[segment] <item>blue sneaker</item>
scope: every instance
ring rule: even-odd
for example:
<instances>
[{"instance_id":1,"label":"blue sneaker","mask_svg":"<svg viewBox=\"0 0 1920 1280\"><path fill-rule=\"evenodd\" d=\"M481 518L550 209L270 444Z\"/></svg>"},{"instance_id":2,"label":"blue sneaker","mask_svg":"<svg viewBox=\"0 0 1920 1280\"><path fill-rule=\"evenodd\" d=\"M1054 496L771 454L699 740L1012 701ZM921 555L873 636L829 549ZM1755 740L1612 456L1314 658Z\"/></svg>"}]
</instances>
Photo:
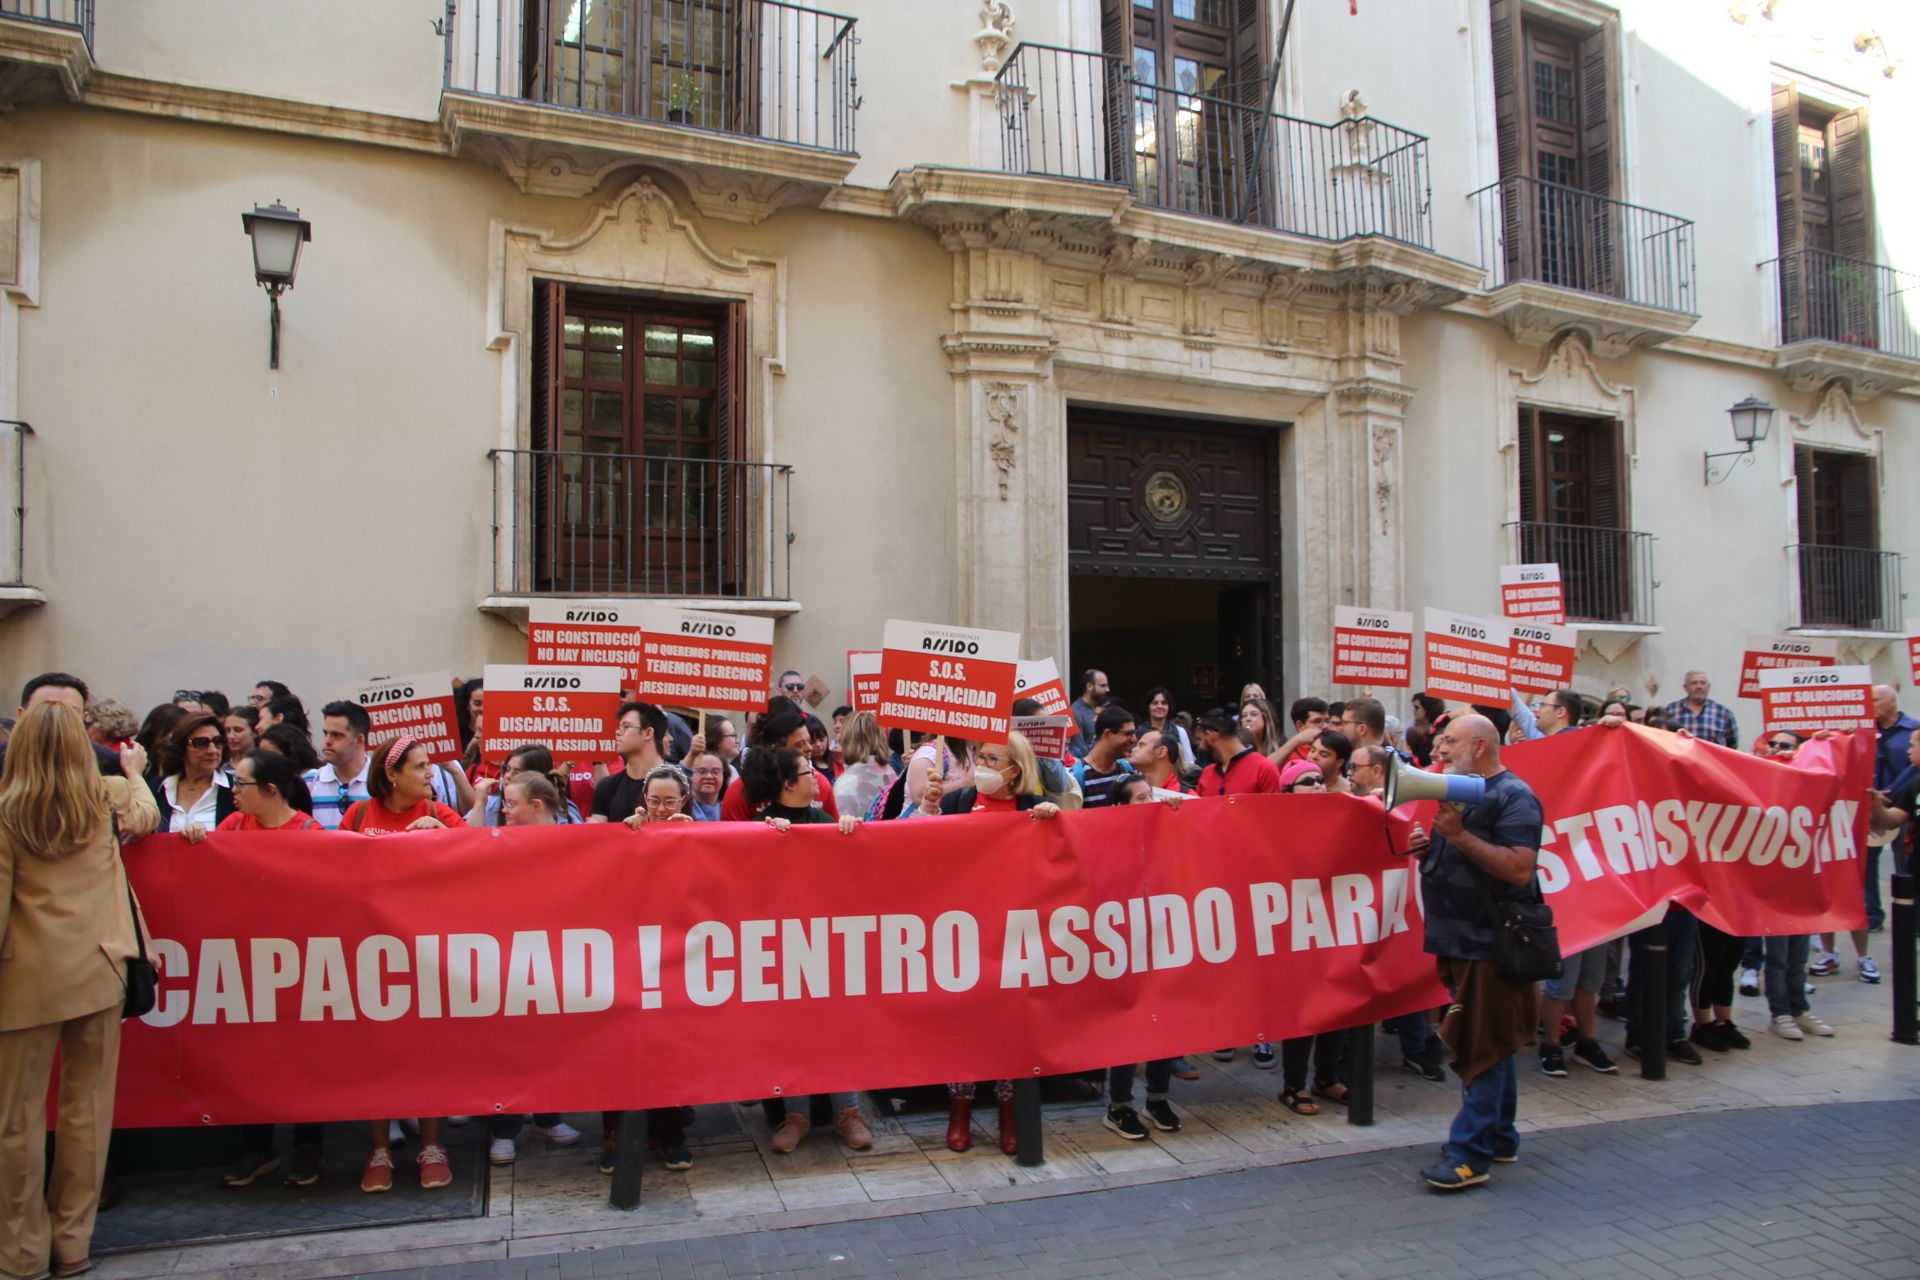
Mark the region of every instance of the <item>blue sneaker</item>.
<instances>
[{"instance_id":1,"label":"blue sneaker","mask_svg":"<svg viewBox=\"0 0 1920 1280\"><path fill-rule=\"evenodd\" d=\"M1475 1172L1471 1166L1463 1163L1454 1164L1444 1159L1422 1171L1422 1176L1428 1184L1436 1189L1447 1191L1457 1191L1488 1182L1490 1176L1485 1172Z\"/></svg>"}]
</instances>

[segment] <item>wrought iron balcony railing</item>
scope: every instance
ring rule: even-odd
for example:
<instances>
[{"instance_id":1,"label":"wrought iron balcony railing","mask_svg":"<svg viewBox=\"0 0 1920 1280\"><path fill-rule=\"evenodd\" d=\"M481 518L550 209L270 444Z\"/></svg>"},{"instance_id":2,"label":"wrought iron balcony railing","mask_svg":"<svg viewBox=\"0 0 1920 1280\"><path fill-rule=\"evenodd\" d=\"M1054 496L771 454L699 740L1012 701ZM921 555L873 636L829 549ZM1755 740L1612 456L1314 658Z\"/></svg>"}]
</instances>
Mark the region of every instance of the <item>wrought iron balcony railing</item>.
<instances>
[{"instance_id":1,"label":"wrought iron balcony railing","mask_svg":"<svg viewBox=\"0 0 1920 1280\"><path fill-rule=\"evenodd\" d=\"M640 0L596 4L583 0L448 0L445 83L448 90L533 102L596 114L665 123L844 153L854 152L857 98L855 19L778 0Z\"/></svg>"},{"instance_id":2,"label":"wrought iron balcony railing","mask_svg":"<svg viewBox=\"0 0 1920 1280\"><path fill-rule=\"evenodd\" d=\"M746 599L789 599L791 562L790 465L642 455L497 448L489 453L494 469L495 594L688 597Z\"/></svg>"},{"instance_id":3,"label":"wrought iron balcony railing","mask_svg":"<svg viewBox=\"0 0 1920 1280\"><path fill-rule=\"evenodd\" d=\"M1902 558L1898 553L1864 548L1800 544L1787 548L1794 561L1799 585L1799 618L1801 627L1826 627L1894 633L1902 629Z\"/></svg>"},{"instance_id":4,"label":"wrought iron balcony railing","mask_svg":"<svg viewBox=\"0 0 1920 1280\"><path fill-rule=\"evenodd\" d=\"M1654 624L1654 601L1653 534L1598 526L1536 522L1508 523L1514 563L1556 563L1560 566L1569 620L1649 626Z\"/></svg>"},{"instance_id":5,"label":"wrought iron balcony railing","mask_svg":"<svg viewBox=\"0 0 1920 1280\"><path fill-rule=\"evenodd\" d=\"M0 475L11 481L11 492L6 494L9 520L0 529L0 586L24 586L25 457L26 440L34 431L25 421L0 420Z\"/></svg>"},{"instance_id":6,"label":"wrought iron balcony railing","mask_svg":"<svg viewBox=\"0 0 1920 1280\"><path fill-rule=\"evenodd\" d=\"M1488 290L1519 281L1532 281L1686 314L1698 313L1695 272L1695 227L1691 220L1528 177L1517 175L1473 192L1481 267L1486 268Z\"/></svg>"},{"instance_id":7,"label":"wrought iron balcony railing","mask_svg":"<svg viewBox=\"0 0 1920 1280\"><path fill-rule=\"evenodd\" d=\"M1432 248L1427 138L1366 116L1328 125L1295 119L1214 96L1184 92L1135 79L1125 61L1102 53L1025 43L1018 45L996 75L1004 171L1114 183L1131 189L1143 205L1251 224L1332 242L1371 234Z\"/></svg>"},{"instance_id":8,"label":"wrought iron balcony railing","mask_svg":"<svg viewBox=\"0 0 1920 1280\"><path fill-rule=\"evenodd\" d=\"M93 48L94 0L0 0L0 18L12 18L80 31L88 50Z\"/></svg>"},{"instance_id":9,"label":"wrought iron balcony railing","mask_svg":"<svg viewBox=\"0 0 1920 1280\"><path fill-rule=\"evenodd\" d=\"M1920 359L1920 325L1914 314L1920 307L1920 277L1869 261L1810 248L1770 261L1777 277L1782 317L1782 345L1809 340L1830 341L1910 359Z\"/></svg>"}]
</instances>

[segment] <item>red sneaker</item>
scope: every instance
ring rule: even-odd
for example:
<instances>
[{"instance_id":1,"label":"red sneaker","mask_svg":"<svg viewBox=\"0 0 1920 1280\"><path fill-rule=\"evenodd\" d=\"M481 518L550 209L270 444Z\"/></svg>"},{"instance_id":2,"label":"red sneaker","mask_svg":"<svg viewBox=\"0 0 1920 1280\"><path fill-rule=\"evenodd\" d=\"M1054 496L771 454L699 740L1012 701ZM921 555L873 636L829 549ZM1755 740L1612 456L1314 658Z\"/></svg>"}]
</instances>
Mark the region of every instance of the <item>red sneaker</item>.
<instances>
[{"instance_id":1,"label":"red sneaker","mask_svg":"<svg viewBox=\"0 0 1920 1280\"><path fill-rule=\"evenodd\" d=\"M387 1148L375 1148L370 1154L365 1165L360 1186L364 1193L382 1193L391 1190L393 1178L392 1160Z\"/></svg>"},{"instance_id":2,"label":"red sneaker","mask_svg":"<svg viewBox=\"0 0 1920 1280\"><path fill-rule=\"evenodd\" d=\"M420 1167L420 1184L423 1189L435 1189L447 1186L452 1180L450 1164L444 1147L436 1143L426 1145L416 1158Z\"/></svg>"}]
</instances>

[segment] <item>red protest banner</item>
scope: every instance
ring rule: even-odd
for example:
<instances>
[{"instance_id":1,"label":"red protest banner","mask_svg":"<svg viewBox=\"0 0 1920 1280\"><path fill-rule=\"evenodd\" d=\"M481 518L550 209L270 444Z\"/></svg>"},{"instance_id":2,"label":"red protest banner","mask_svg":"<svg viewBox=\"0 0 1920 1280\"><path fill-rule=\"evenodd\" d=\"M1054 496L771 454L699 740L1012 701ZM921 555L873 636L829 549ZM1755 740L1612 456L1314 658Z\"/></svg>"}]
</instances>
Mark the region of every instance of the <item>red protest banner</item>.
<instances>
[{"instance_id":1,"label":"red protest banner","mask_svg":"<svg viewBox=\"0 0 1920 1280\"><path fill-rule=\"evenodd\" d=\"M534 599L528 607L528 663L534 665L599 666L619 668L625 687L635 687L639 681L641 628L637 601L625 600Z\"/></svg>"},{"instance_id":2,"label":"red protest banner","mask_svg":"<svg viewBox=\"0 0 1920 1280\"><path fill-rule=\"evenodd\" d=\"M1510 682L1512 688L1522 693L1547 693L1571 686L1577 653L1577 635L1573 627L1515 621L1511 627L1510 658Z\"/></svg>"},{"instance_id":3,"label":"red protest banner","mask_svg":"<svg viewBox=\"0 0 1920 1280\"><path fill-rule=\"evenodd\" d=\"M1795 636L1750 636L1742 660L1739 693L1741 697L1756 698L1761 694L1760 673L1772 670L1836 665L1838 657L1838 640L1834 638Z\"/></svg>"},{"instance_id":4,"label":"red protest banner","mask_svg":"<svg viewBox=\"0 0 1920 1280\"><path fill-rule=\"evenodd\" d=\"M1911 677L1916 685L1920 685L1920 619L1906 619L1905 628Z\"/></svg>"},{"instance_id":5,"label":"red protest banner","mask_svg":"<svg viewBox=\"0 0 1920 1280\"><path fill-rule=\"evenodd\" d=\"M848 652L849 692L848 702L857 711L878 711L880 703L880 679L882 651L853 650Z\"/></svg>"},{"instance_id":6,"label":"red protest banner","mask_svg":"<svg viewBox=\"0 0 1920 1280\"><path fill-rule=\"evenodd\" d=\"M1475 618L1428 607L1424 613L1425 687L1431 696L1505 708L1512 701L1509 668L1510 625L1504 621Z\"/></svg>"},{"instance_id":7,"label":"red protest banner","mask_svg":"<svg viewBox=\"0 0 1920 1280\"><path fill-rule=\"evenodd\" d=\"M1763 733L1787 729L1804 737L1821 730L1847 730L1873 727L1871 669L1863 665L1765 670L1759 673L1763 714Z\"/></svg>"},{"instance_id":8,"label":"red protest banner","mask_svg":"<svg viewBox=\"0 0 1920 1280\"><path fill-rule=\"evenodd\" d=\"M1071 715L1042 715L1012 718L1012 728L1028 739L1039 759L1067 759L1067 744L1073 733L1073 721Z\"/></svg>"},{"instance_id":9,"label":"red protest banner","mask_svg":"<svg viewBox=\"0 0 1920 1280\"><path fill-rule=\"evenodd\" d=\"M502 762L513 749L530 742L547 746L557 761L609 759L617 754L614 739L623 674L618 668L486 664L482 671L485 702L483 758Z\"/></svg>"},{"instance_id":10,"label":"red protest banner","mask_svg":"<svg viewBox=\"0 0 1920 1280\"><path fill-rule=\"evenodd\" d=\"M405 732L427 745L430 759L436 763L457 759L461 754L451 673L445 670L416 676L375 679L360 685L330 689L321 694L315 708L337 700L355 703L366 709L370 720L369 741L374 741Z\"/></svg>"},{"instance_id":11,"label":"red protest banner","mask_svg":"<svg viewBox=\"0 0 1920 1280\"><path fill-rule=\"evenodd\" d=\"M1068 714L1071 700L1068 696L1054 658L1016 663L1015 698L1031 698L1040 703L1041 714L1050 716Z\"/></svg>"},{"instance_id":12,"label":"red protest banner","mask_svg":"<svg viewBox=\"0 0 1920 1280\"><path fill-rule=\"evenodd\" d=\"M1412 613L1361 609L1341 605L1335 608L1332 683L1404 688L1410 686L1413 642L1413 622Z\"/></svg>"},{"instance_id":13,"label":"red protest banner","mask_svg":"<svg viewBox=\"0 0 1920 1280\"><path fill-rule=\"evenodd\" d=\"M877 714L882 724L931 733L949 734L975 741L1005 742L1009 729L1017 664L1018 636L1007 632L888 620L883 633L882 700Z\"/></svg>"},{"instance_id":14,"label":"red protest banner","mask_svg":"<svg viewBox=\"0 0 1920 1280\"><path fill-rule=\"evenodd\" d=\"M1560 567L1556 562L1501 566L1502 614L1509 618L1554 625L1564 624L1566 620L1564 588Z\"/></svg>"},{"instance_id":15,"label":"red protest banner","mask_svg":"<svg viewBox=\"0 0 1920 1280\"><path fill-rule=\"evenodd\" d=\"M703 710L765 711L770 693L774 622L768 618L677 609L662 605L642 604L638 608L643 631L639 695L642 699Z\"/></svg>"},{"instance_id":16,"label":"red protest banner","mask_svg":"<svg viewBox=\"0 0 1920 1280\"><path fill-rule=\"evenodd\" d=\"M156 1009L126 1025L115 1122L123 1127L648 1107L855 1087L879 1078L901 1085L1041 1075L1174 1055L1191 1046L1281 1039L1361 1024L1442 1001L1424 945L1416 863L1390 851L1377 803L1349 796L1248 796L1068 813L1048 823L1000 814L776 833L759 824L584 825L418 832L373 841L347 833L215 833L202 844L151 836L125 850L162 973ZM1864 924L1862 855L1874 736L1856 733L1809 745L1791 767L1635 727L1565 735L1513 748L1505 761L1538 791L1548 818L1539 869L1568 953L1613 936L1665 900L1677 900L1734 936L1817 932ZM731 1053L738 1044L781 1044L777 1056Z\"/></svg>"}]
</instances>

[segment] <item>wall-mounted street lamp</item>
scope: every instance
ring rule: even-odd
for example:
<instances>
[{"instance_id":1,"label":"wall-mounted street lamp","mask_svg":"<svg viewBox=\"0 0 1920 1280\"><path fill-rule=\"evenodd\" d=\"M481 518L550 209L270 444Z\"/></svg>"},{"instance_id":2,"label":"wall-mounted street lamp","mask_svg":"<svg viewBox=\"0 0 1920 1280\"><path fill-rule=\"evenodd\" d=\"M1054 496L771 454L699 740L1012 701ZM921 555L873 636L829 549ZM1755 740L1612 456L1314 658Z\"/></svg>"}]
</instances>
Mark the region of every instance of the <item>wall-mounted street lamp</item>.
<instances>
[{"instance_id":1,"label":"wall-mounted street lamp","mask_svg":"<svg viewBox=\"0 0 1920 1280\"><path fill-rule=\"evenodd\" d=\"M1766 440L1775 411L1774 406L1751 395L1729 409L1734 437L1742 446L1741 450L1704 454L1705 483L1709 485L1722 482L1742 463L1751 464L1755 443ZM1716 476L1716 461L1734 459L1720 466Z\"/></svg>"},{"instance_id":2,"label":"wall-mounted street lamp","mask_svg":"<svg viewBox=\"0 0 1920 1280\"><path fill-rule=\"evenodd\" d=\"M277 200L272 204L243 214L243 226L252 242L256 280L269 294L271 311L270 368L277 370L279 363L279 297L293 287L302 245L311 240L311 224L295 210L288 209Z\"/></svg>"}]
</instances>

